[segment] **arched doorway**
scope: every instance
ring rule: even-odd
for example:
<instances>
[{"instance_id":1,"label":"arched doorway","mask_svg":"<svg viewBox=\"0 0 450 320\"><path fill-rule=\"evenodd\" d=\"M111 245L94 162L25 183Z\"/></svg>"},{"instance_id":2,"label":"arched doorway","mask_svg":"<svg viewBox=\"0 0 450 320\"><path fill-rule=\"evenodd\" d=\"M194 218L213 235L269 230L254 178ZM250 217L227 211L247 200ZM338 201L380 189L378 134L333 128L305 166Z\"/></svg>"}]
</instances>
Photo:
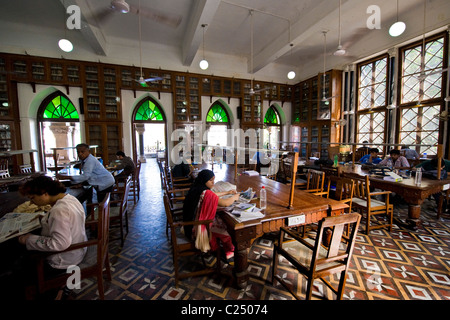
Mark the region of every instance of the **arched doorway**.
<instances>
[{"instance_id":1,"label":"arched doorway","mask_svg":"<svg viewBox=\"0 0 450 320\"><path fill-rule=\"evenodd\" d=\"M75 107L68 97L60 91L55 91L47 96L42 102L38 109L37 116L39 132L38 132L40 148L40 156L43 170L46 171L50 168L54 168L57 165L63 165L77 159L76 149L69 149L75 146L81 142L79 115ZM54 150L51 148L67 148L65 149L60 149L56 151L56 162L55 164Z\"/></svg>"},{"instance_id":2,"label":"arched doorway","mask_svg":"<svg viewBox=\"0 0 450 320\"><path fill-rule=\"evenodd\" d=\"M166 117L162 107L157 100L150 96L147 96L139 101L134 110L132 117L132 122L134 130L133 139L133 157L136 161L138 158L141 162L145 162L145 156L148 155L151 157L165 157L166 147Z\"/></svg>"},{"instance_id":3,"label":"arched doorway","mask_svg":"<svg viewBox=\"0 0 450 320\"><path fill-rule=\"evenodd\" d=\"M219 146L224 147L228 145L228 131L231 127L230 115L226 109L226 107L221 100L218 100L212 104L208 111L206 115L207 143L210 146ZM212 156L218 159L223 159L224 152L222 148L215 148L211 151L213 151Z\"/></svg>"},{"instance_id":4,"label":"arched doorway","mask_svg":"<svg viewBox=\"0 0 450 320\"><path fill-rule=\"evenodd\" d=\"M282 126L280 114L273 104L267 111L265 115L264 122L265 129L264 132L264 148L271 150L278 150L280 146L280 142L282 137L282 133L281 128Z\"/></svg>"}]
</instances>

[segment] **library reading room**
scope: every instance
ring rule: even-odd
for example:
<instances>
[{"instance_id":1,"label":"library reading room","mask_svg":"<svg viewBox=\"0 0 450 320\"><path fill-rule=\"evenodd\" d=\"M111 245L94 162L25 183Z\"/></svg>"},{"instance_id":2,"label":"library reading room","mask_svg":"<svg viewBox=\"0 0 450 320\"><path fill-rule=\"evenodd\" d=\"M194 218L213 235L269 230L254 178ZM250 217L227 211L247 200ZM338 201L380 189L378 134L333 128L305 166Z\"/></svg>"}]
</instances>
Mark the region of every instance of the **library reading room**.
<instances>
[{"instance_id":1,"label":"library reading room","mask_svg":"<svg viewBox=\"0 0 450 320\"><path fill-rule=\"evenodd\" d=\"M449 63L450 0L17 0L1 2L0 20L0 300L23 303L55 301L52 306L98 300L141 300L167 315L275 317L288 309L337 300L356 300L371 310L382 301L450 301L450 108ZM408 305L405 309L413 312L419 305Z\"/></svg>"}]
</instances>

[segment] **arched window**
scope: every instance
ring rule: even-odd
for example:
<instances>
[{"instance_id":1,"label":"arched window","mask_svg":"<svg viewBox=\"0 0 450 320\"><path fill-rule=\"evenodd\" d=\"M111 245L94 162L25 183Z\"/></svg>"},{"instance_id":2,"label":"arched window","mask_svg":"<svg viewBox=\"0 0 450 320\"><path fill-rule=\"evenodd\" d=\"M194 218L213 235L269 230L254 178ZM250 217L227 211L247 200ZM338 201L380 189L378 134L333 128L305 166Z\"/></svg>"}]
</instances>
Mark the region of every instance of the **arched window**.
<instances>
[{"instance_id":1,"label":"arched window","mask_svg":"<svg viewBox=\"0 0 450 320\"><path fill-rule=\"evenodd\" d=\"M264 123L266 127L266 130L264 130L264 147L268 149L279 149L279 143L281 140L281 123L280 116L278 112L274 106L271 106L266 113L264 119Z\"/></svg>"},{"instance_id":2,"label":"arched window","mask_svg":"<svg viewBox=\"0 0 450 320\"><path fill-rule=\"evenodd\" d=\"M75 107L69 99L65 96L59 92L55 94L50 95L44 102L45 109L41 111L38 115L42 120L47 121L74 121L72 120L79 121L79 116L77 111Z\"/></svg>"},{"instance_id":3,"label":"arched window","mask_svg":"<svg viewBox=\"0 0 450 320\"><path fill-rule=\"evenodd\" d=\"M218 123L216 122L223 123L229 123L228 116L225 110L219 103L216 103L212 105L207 114L206 121L208 123Z\"/></svg>"},{"instance_id":4,"label":"arched window","mask_svg":"<svg viewBox=\"0 0 450 320\"><path fill-rule=\"evenodd\" d=\"M75 149L69 149L81 142L79 114L75 106L65 94L60 91L55 91L46 97L42 102L38 110L37 117L39 125L40 143L40 155L43 166L43 170L52 170L56 165L61 166L72 161L76 160L77 157Z\"/></svg>"},{"instance_id":5,"label":"arched window","mask_svg":"<svg viewBox=\"0 0 450 320\"><path fill-rule=\"evenodd\" d=\"M280 118L277 112L273 106L271 106L266 113L264 120L264 123L270 125L280 125Z\"/></svg>"},{"instance_id":6,"label":"arched window","mask_svg":"<svg viewBox=\"0 0 450 320\"><path fill-rule=\"evenodd\" d=\"M133 158L137 160L138 158L150 155L151 157L163 155L166 149L166 118L162 105L153 97L149 95L141 99L137 104L132 115L132 121L134 130L133 139Z\"/></svg>"},{"instance_id":7,"label":"arched window","mask_svg":"<svg viewBox=\"0 0 450 320\"><path fill-rule=\"evenodd\" d=\"M164 117L163 114L158 106L152 100L148 99L144 100L146 101L143 101L139 108L137 109L134 120L143 121L164 121Z\"/></svg>"},{"instance_id":8,"label":"arched window","mask_svg":"<svg viewBox=\"0 0 450 320\"><path fill-rule=\"evenodd\" d=\"M207 139L209 145L215 145L226 146L228 142L228 135L227 130L230 125L230 118L226 110L222 104L219 99L219 101L214 102L208 111L206 117L206 122L208 129Z\"/></svg>"}]
</instances>

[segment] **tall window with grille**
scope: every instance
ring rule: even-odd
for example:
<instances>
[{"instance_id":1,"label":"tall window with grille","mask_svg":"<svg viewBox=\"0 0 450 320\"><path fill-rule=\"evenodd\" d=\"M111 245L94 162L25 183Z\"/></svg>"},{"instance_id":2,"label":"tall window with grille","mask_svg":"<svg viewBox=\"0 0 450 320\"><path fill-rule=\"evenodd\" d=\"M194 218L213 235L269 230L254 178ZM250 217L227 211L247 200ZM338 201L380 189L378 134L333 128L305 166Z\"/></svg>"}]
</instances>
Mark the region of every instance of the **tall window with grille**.
<instances>
[{"instance_id":1,"label":"tall window with grille","mask_svg":"<svg viewBox=\"0 0 450 320\"><path fill-rule=\"evenodd\" d=\"M399 100L399 129L398 142L404 144L416 144L415 150L420 154L426 153L434 156L437 152L436 144L440 142L440 127L444 122L439 120L439 115L444 108L445 86L446 81L441 71L447 67L448 47L448 34L442 33L409 45L400 49L401 59L399 82L400 91Z\"/></svg>"},{"instance_id":2,"label":"tall window with grille","mask_svg":"<svg viewBox=\"0 0 450 320\"><path fill-rule=\"evenodd\" d=\"M358 64L358 82L357 129L356 140L360 143L367 140L371 143L384 143L386 138L385 131L386 126L387 100L388 76L389 72L388 55L384 55Z\"/></svg>"}]
</instances>

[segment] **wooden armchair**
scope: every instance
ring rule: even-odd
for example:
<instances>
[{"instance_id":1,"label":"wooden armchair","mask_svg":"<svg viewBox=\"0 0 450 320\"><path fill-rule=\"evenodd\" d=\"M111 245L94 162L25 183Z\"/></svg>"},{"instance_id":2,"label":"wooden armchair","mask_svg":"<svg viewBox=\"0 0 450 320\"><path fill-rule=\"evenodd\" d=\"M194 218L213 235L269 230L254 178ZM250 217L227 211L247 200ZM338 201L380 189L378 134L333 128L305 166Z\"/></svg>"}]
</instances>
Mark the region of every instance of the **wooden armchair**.
<instances>
[{"instance_id":1,"label":"wooden armchair","mask_svg":"<svg viewBox=\"0 0 450 320\"><path fill-rule=\"evenodd\" d=\"M207 266L202 252L196 248L194 240L188 238L181 232L180 228L187 225L197 226L200 225L205 225L208 229L213 220L208 220L185 222L175 222L173 219L172 212L169 205L169 200L166 193L164 195L164 204L169 228L171 232L171 238L170 236L172 250L174 271L175 275L175 284L177 288L180 279L181 279L214 273L220 271L220 260L217 256L216 270ZM201 256L204 268L200 270L195 270L188 272L180 272L181 268L179 262L180 257L199 255Z\"/></svg>"},{"instance_id":2,"label":"wooden armchair","mask_svg":"<svg viewBox=\"0 0 450 320\"><path fill-rule=\"evenodd\" d=\"M369 234L370 230L384 228L388 228L390 233L392 229L393 219L393 205L389 203L389 196L391 192L389 191L371 192L370 187L369 176L367 175L364 177L354 177L355 185L355 194L352 200L352 205L354 210L359 212L363 215L366 214L366 234ZM387 221L384 223L377 220L378 224L372 225L371 222L372 218L377 215L384 215ZM375 199L376 196L383 196L384 200L379 198Z\"/></svg>"},{"instance_id":3,"label":"wooden armchair","mask_svg":"<svg viewBox=\"0 0 450 320\"><path fill-rule=\"evenodd\" d=\"M132 182L131 176L129 176L127 180L124 181L123 185L117 186L116 190L111 193L111 198L114 199L110 201L110 227L114 227L118 226L120 229L120 234L121 246L123 246L124 242L124 238L129 231L128 224L128 202L129 194ZM124 234L124 226L126 230L126 234ZM110 239L113 240L118 240L116 239Z\"/></svg>"},{"instance_id":4,"label":"wooden armchair","mask_svg":"<svg viewBox=\"0 0 450 320\"><path fill-rule=\"evenodd\" d=\"M277 274L279 263L279 255L283 256L299 273L306 277L307 281L306 294L306 300L310 300L312 296L313 283L315 279L320 279L337 295L337 300L341 300L345 287L346 277L350 263L357 233L361 216L355 212L351 214L324 218L319 222L316 240L310 239L303 239L295 232L285 227L281 227L279 243L275 247L273 258L273 264L272 283L275 284L275 280L279 281L296 299L300 300L299 296L289 284L284 281L282 277ZM321 242L324 232L328 228L332 229L331 242L328 248L322 247ZM340 273L339 284L337 289L332 286L325 278L336 273ZM343 234L344 228L348 226L352 232L346 240ZM287 233L295 241L284 242L284 237ZM347 242L343 251L339 250L344 238Z\"/></svg>"},{"instance_id":5,"label":"wooden armchair","mask_svg":"<svg viewBox=\"0 0 450 320\"><path fill-rule=\"evenodd\" d=\"M98 204L89 204L89 206L98 206L98 220L86 220L86 227L92 226L96 231L94 237L84 242L71 245L65 250L61 252L65 252L75 250L82 248L88 248L83 260L79 265L81 279L88 278L95 276L97 279L98 290L100 299L104 301L104 291L103 276L106 272L107 279L111 281L111 275L108 249L109 239L110 207L110 194L108 193L102 203ZM48 255L52 255L60 252L43 253L40 253L35 256L37 260L37 272L38 276L37 287L38 293L41 294L51 289L60 288L67 284L68 278L73 275L66 273L52 277L47 277L44 273L44 269L45 259Z\"/></svg>"}]
</instances>

